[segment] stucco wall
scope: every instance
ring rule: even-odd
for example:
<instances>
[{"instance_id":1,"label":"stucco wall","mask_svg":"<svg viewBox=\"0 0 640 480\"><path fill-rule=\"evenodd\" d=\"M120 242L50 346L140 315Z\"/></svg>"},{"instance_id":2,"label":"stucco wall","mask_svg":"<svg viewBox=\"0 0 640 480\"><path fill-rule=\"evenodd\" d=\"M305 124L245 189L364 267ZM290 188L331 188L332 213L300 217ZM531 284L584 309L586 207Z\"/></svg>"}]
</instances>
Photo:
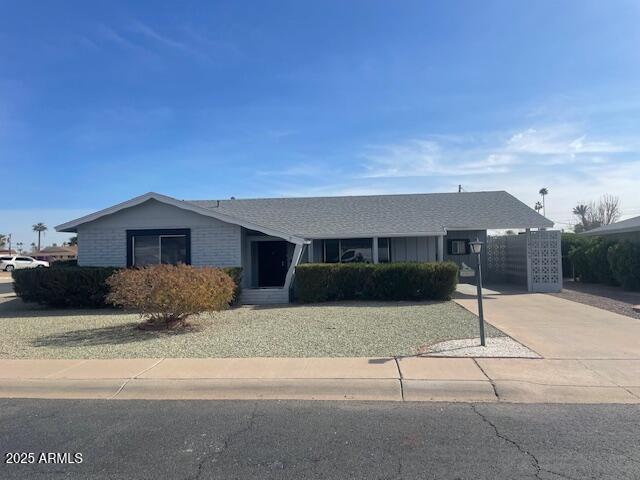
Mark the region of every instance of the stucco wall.
<instances>
[{"instance_id":1,"label":"stucco wall","mask_svg":"<svg viewBox=\"0 0 640 480\"><path fill-rule=\"evenodd\" d=\"M155 200L150 200L144 203L101 218L78 227L78 264L84 266L126 266L126 230L133 229L189 228L191 232L191 263L196 266L241 266L241 227L162 203Z\"/></svg>"}]
</instances>

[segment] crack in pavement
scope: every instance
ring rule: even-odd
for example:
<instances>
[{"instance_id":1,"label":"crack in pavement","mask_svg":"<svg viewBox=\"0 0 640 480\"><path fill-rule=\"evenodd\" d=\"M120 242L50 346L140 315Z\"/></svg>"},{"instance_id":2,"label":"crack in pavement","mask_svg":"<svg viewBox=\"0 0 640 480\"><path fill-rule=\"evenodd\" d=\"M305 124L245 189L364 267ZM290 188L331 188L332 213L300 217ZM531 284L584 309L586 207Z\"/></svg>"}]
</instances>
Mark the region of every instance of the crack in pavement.
<instances>
[{"instance_id":1,"label":"crack in pavement","mask_svg":"<svg viewBox=\"0 0 640 480\"><path fill-rule=\"evenodd\" d=\"M205 463L214 463L218 457L225 453L236 438L254 429L255 420L258 416L256 414L259 402L255 402L253 410L249 416L247 425L235 431L229 433L222 441L222 445L216 449L215 446L210 454L205 453L202 457L198 465L196 473L194 476L187 477L187 480L200 480L203 471Z\"/></svg>"},{"instance_id":2,"label":"crack in pavement","mask_svg":"<svg viewBox=\"0 0 640 480\"><path fill-rule=\"evenodd\" d=\"M478 415L482 420L485 423L491 427L495 433L496 436L505 442L515 447L519 452L528 457L532 466L535 470L535 478L542 480L541 473L547 473L568 480L580 480L573 477L547 469L543 469L540 465L539 461L536 456L518 443L500 432L495 424L477 409L477 405L473 404L471 406L472 411Z\"/></svg>"},{"instance_id":3,"label":"crack in pavement","mask_svg":"<svg viewBox=\"0 0 640 480\"><path fill-rule=\"evenodd\" d=\"M478 362L476 358L472 358L473 361L478 368L483 374L487 379L491 385L493 389L493 392L497 400L500 401L500 397L498 393L496 384L494 383L493 379L490 378L486 372Z\"/></svg>"}]
</instances>

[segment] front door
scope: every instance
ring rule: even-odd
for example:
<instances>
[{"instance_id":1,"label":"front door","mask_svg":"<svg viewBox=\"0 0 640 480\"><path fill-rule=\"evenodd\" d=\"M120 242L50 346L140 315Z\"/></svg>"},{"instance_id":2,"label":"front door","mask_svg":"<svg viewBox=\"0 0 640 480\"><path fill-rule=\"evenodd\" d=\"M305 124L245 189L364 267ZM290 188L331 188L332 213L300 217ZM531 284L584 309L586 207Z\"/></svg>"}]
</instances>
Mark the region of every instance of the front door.
<instances>
[{"instance_id":1,"label":"front door","mask_svg":"<svg viewBox=\"0 0 640 480\"><path fill-rule=\"evenodd\" d=\"M258 244L258 287L281 287L284 285L287 272L287 241L259 241Z\"/></svg>"}]
</instances>

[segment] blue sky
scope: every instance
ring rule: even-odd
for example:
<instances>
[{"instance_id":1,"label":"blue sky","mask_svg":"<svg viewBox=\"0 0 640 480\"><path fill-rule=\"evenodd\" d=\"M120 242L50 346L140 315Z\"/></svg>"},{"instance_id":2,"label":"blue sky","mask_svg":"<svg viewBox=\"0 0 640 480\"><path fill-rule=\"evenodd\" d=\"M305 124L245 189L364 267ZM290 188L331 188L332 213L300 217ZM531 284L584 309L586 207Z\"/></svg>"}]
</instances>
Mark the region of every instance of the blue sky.
<instances>
[{"instance_id":1,"label":"blue sky","mask_svg":"<svg viewBox=\"0 0 640 480\"><path fill-rule=\"evenodd\" d=\"M454 191L460 183L467 190L506 189L533 206L540 187L548 187L547 216L558 222L569 222L573 205L609 193L621 196L624 216L640 215L640 46L640 2L556 1L517 2L509 1L399 1L116 2L0 2L0 167L9 180L2 183L0 230L27 245L35 240L29 226L41 220L51 227L45 243L67 238L52 231L54 225L148 191L190 199Z\"/></svg>"}]
</instances>

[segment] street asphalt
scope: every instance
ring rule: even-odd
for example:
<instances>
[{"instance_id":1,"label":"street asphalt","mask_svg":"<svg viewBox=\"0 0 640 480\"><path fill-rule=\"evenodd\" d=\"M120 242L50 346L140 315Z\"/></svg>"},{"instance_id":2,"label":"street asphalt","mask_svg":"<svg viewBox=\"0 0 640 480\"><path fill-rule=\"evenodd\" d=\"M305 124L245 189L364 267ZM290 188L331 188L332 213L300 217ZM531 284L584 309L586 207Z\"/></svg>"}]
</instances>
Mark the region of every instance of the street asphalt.
<instances>
[{"instance_id":1,"label":"street asphalt","mask_svg":"<svg viewBox=\"0 0 640 480\"><path fill-rule=\"evenodd\" d=\"M636 405L567 405L321 402L263 401L129 401L1 399L0 404L0 439L3 461L0 471L1 479L166 479L487 479L640 479L640 407ZM5 464L6 453L33 453L37 462L43 453L69 453L67 460L82 454L82 463L59 463Z\"/></svg>"}]
</instances>

